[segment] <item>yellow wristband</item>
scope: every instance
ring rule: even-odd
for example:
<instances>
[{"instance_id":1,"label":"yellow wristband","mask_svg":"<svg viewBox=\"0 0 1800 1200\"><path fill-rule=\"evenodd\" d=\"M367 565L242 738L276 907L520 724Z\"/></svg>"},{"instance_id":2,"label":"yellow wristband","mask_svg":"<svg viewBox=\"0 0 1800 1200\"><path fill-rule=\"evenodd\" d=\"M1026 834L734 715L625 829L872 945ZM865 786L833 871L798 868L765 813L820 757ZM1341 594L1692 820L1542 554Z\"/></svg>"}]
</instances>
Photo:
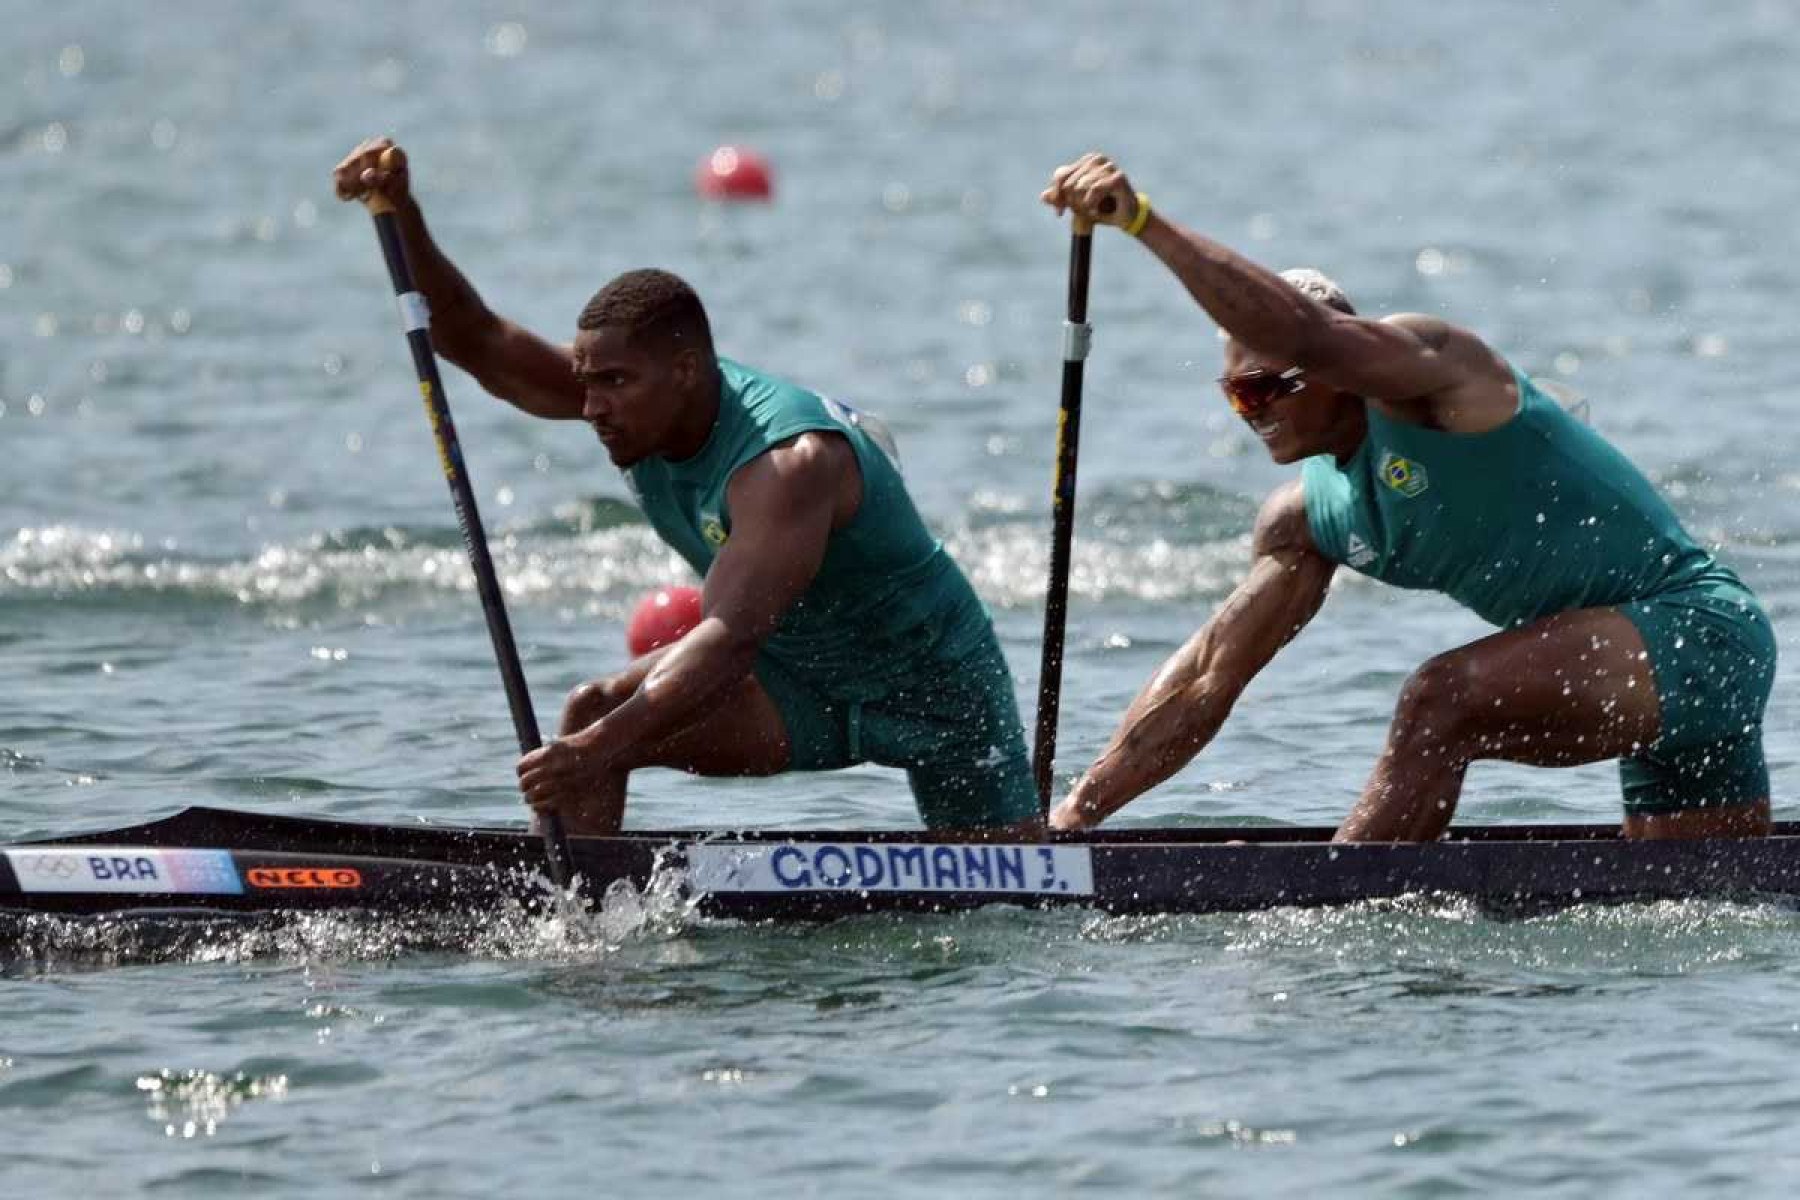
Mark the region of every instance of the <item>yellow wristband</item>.
<instances>
[{"instance_id":1,"label":"yellow wristband","mask_svg":"<svg viewBox=\"0 0 1800 1200\"><path fill-rule=\"evenodd\" d=\"M1140 236L1146 226L1151 214L1151 204L1147 195L1141 191L1136 193L1137 210L1130 222L1123 227L1125 233L1134 237Z\"/></svg>"}]
</instances>

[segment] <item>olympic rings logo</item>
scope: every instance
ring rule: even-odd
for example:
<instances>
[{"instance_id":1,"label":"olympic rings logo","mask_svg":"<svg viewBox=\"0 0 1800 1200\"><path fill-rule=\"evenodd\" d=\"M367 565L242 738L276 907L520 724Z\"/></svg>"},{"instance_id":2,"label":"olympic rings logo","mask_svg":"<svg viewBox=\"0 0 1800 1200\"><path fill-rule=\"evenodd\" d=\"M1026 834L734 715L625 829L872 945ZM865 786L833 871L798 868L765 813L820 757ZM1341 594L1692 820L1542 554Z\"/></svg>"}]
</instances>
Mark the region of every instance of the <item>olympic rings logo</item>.
<instances>
[{"instance_id":1,"label":"olympic rings logo","mask_svg":"<svg viewBox=\"0 0 1800 1200\"><path fill-rule=\"evenodd\" d=\"M62 854L34 854L26 862L28 872L35 877L62 880L72 879L78 874L85 874L85 861L77 856Z\"/></svg>"}]
</instances>

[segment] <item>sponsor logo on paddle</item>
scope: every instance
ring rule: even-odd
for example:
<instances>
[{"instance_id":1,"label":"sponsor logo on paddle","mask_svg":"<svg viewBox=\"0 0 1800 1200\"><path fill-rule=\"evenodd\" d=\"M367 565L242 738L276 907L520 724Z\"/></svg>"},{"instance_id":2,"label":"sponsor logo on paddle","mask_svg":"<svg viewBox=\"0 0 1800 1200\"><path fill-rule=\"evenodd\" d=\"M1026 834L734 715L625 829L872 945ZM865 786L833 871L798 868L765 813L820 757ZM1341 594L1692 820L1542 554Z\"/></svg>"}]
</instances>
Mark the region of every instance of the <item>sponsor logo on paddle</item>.
<instances>
[{"instance_id":1,"label":"sponsor logo on paddle","mask_svg":"<svg viewBox=\"0 0 1800 1200\"><path fill-rule=\"evenodd\" d=\"M697 891L717 893L852 892L910 892L1082 896L1093 895L1091 852L1087 847L886 843L783 843L775 845L693 845L686 850L689 884Z\"/></svg>"},{"instance_id":2,"label":"sponsor logo on paddle","mask_svg":"<svg viewBox=\"0 0 1800 1200\"><path fill-rule=\"evenodd\" d=\"M243 887L229 852L213 850L149 850L138 848L82 847L78 849L17 849L4 852L21 891L36 893L241 894Z\"/></svg>"},{"instance_id":3,"label":"sponsor logo on paddle","mask_svg":"<svg viewBox=\"0 0 1800 1200\"><path fill-rule=\"evenodd\" d=\"M363 883L361 872L353 868L333 867L254 867L246 869L245 876L251 886L261 889L359 889Z\"/></svg>"}]
</instances>

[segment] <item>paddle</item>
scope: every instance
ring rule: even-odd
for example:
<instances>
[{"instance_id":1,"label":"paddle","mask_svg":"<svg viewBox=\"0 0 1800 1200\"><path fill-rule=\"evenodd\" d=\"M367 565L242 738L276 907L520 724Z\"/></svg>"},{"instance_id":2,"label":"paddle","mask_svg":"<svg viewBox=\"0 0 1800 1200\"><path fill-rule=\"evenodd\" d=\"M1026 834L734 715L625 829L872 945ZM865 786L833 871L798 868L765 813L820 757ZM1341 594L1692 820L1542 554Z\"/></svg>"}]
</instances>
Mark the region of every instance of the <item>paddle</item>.
<instances>
[{"instance_id":1,"label":"paddle","mask_svg":"<svg viewBox=\"0 0 1800 1200\"><path fill-rule=\"evenodd\" d=\"M1092 331L1086 320L1093 227L1081 218L1073 219L1068 276L1067 316L1064 324L1063 369L1053 493L1053 528L1051 562L1047 592L1033 765L1041 812L1047 817L1050 811L1058 720L1075 503L1080 414L1085 363Z\"/></svg>"},{"instance_id":2,"label":"paddle","mask_svg":"<svg viewBox=\"0 0 1800 1200\"><path fill-rule=\"evenodd\" d=\"M416 290L392 203L377 193L363 200L373 220L406 329L406 335L442 466L447 479L493 645L522 755L538 748L542 742L474 496L429 339L429 314L424 296ZM548 812L540 816L548 875L559 888L569 886L572 870L567 840L559 814ZM398 169L404 162L397 149L389 149L382 157L382 167Z\"/></svg>"}]
</instances>

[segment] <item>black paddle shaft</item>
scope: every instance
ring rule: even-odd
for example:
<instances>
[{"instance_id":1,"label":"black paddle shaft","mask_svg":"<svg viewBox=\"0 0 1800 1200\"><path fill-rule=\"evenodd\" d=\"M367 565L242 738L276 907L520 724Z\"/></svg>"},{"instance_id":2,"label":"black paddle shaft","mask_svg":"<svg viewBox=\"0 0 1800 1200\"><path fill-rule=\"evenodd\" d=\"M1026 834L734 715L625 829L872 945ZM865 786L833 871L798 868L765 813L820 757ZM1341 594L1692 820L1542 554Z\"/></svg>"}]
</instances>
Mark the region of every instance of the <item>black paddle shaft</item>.
<instances>
[{"instance_id":1,"label":"black paddle shaft","mask_svg":"<svg viewBox=\"0 0 1800 1200\"><path fill-rule=\"evenodd\" d=\"M406 335L443 470L447 479L501 675L521 753L540 748L542 741L463 455L445 395L429 335L429 318L425 300L415 287L395 213L382 198L372 197L368 203L406 329ZM559 886L567 886L571 876L571 858L560 816L552 811L540 815L549 876Z\"/></svg>"},{"instance_id":2,"label":"black paddle shaft","mask_svg":"<svg viewBox=\"0 0 1800 1200\"><path fill-rule=\"evenodd\" d=\"M1091 229L1077 221L1071 240L1068 280L1067 317L1064 326L1063 369L1053 493L1053 530L1049 579L1047 589L1033 766L1041 811L1048 815L1051 799L1056 745L1076 493L1080 419L1085 362L1092 333L1086 319L1092 243Z\"/></svg>"}]
</instances>

